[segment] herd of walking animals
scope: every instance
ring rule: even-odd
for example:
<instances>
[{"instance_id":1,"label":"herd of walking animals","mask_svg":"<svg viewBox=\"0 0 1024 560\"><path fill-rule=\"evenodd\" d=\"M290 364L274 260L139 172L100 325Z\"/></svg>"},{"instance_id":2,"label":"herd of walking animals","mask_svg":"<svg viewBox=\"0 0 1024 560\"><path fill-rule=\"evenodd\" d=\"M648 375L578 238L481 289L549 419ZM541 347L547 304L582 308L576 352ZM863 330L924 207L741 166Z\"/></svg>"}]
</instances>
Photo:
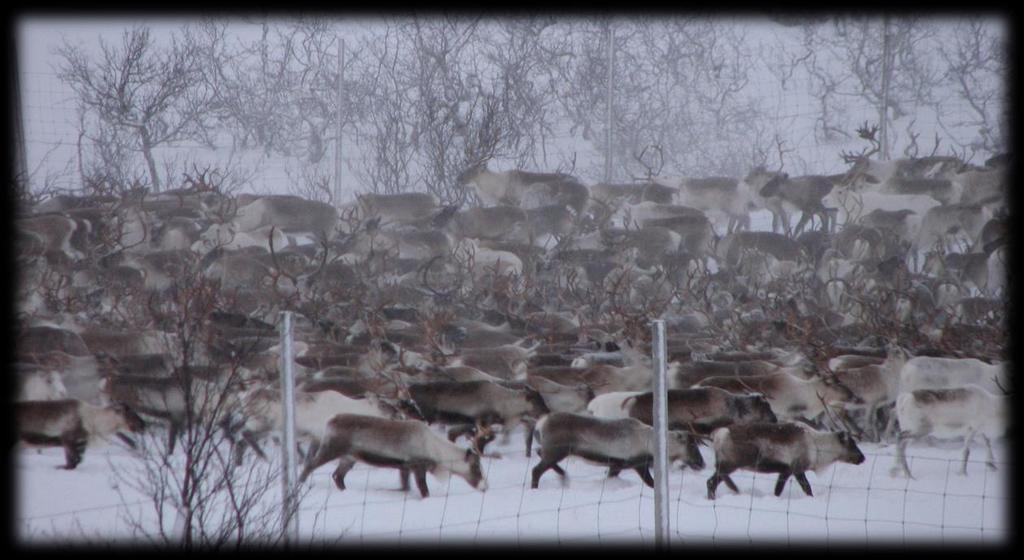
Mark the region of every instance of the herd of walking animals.
<instances>
[{"instance_id":1,"label":"herd of walking animals","mask_svg":"<svg viewBox=\"0 0 1024 560\"><path fill-rule=\"evenodd\" d=\"M729 474L738 469L778 473L777 497L791 475L812 496L805 473L837 462L864 463L858 440L898 444L893 474L911 475L904 452L908 443L963 438L963 474L975 435L987 444L987 468L996 469L991 442L1007 434L1011 381L1006 356L1006 154L976 166L945 155L882 161L867 125L860 132L875 149L842 154L850 169L838 175L793 177L757 166L744 179L653 176L645 182L584 185L569 174L490 170L483 159L456 178L481 205L443 206L428 193L364 194L340 208L290 195L224 194L208 172L187 174L181 189L52 196L23 209L17 220L19 307L17 428L23 446L63 446L68 470L79 464L87 446L117 436L133 447L140 432L164 426L170 454L196 400L183 392L201 387L231 405L223 423L240 465L281 429L279 316L284 309L295 312L296 425L301 442L308 442L300 480L335 459L334 484L344 491L346 474L357 462L398 469L403 491L412 472L422 497L428 496L426 473L456 474L477 490L487 489L480 462L487 443L525 424L526 456L538 440L532 488L549 468L566 479L559 462L571 454L608 467L609 477L631 469L653 487L651 318L667 321L669 459L699 471L706 466L699 447L710 447L716 462L706 490L712 500L720 482L739 493ZM750 212L771 210L773 231L750 231ZM195 332L173 326L188 314L199 314Z\"/></svg>"}]
</instances>

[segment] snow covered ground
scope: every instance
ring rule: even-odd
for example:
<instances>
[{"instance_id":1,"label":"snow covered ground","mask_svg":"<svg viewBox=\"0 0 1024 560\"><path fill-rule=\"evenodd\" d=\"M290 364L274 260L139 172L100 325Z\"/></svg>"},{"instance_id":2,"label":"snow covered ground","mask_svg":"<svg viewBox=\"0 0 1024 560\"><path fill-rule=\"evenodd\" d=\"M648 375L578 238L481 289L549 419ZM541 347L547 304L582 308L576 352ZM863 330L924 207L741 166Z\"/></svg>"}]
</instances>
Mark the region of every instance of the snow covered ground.
<instances>
[{"instance_id":1,"label":"snow covered ground","mask_svg":"<svg viewBox=\"0 0 1024 560\"><path fill-rule=\"evenodd\" d=\"M836 464L820 473L807 473L815 496L805 496L792 479L779 499L772 494L775 476L740 471L732 475L742 492L737 495L721 485L716 501L707 501L705 483L714 468L710 449L702 449L708 464L702 472L671 470L670 479L672 542L679 544L783 544L1002 543L1008 535L1009 486L1005 477L1012 469L1005 440L994 446L999 471L991 472L984 465L984 445L974 445L966 478L958 474L961 447L956 443L910 446L908 453L915 480L891 476L894 446L861 445L868 460L861 465ZM534 543L583 544L616 543L654 545L653 494L632 471L623 472L618 479L607 479L605 469L572 457L562 463L570 477L566 486L552 470L544 474L536 491L529 488L531 471L538 458L525 458L520 427L504 445L499 438L487 450L500 452L503 458L484 458L483 465L490 489L479 493L456 476L443 483L428 474L430 497L422 500L416 490L400 492L397 471L359 465L346 476L347 491L338 491L331 482L332 463L311 475L301 506L299 529L302 540L315 543L370 544ZM150 519L153 513L121 483L124 504L115 491L112 468L138 460L121 446L87 450L85 460L74 472L55 468L64 463L62 450L20 450L17 455L18 505L16 535L25 544L71 541L105 542L132 540L127 514ZM279 499L276 487L267 499Z\"/></svg>"}]
</instances>

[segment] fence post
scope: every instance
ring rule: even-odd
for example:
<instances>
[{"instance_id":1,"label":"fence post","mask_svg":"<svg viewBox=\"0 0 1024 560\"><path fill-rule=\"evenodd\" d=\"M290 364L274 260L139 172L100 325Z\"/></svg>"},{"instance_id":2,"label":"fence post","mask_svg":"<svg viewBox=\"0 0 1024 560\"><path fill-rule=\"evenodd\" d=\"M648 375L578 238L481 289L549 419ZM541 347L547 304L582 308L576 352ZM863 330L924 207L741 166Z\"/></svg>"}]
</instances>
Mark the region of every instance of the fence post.
<instances>
[{"instance_id":1,"label":"fence post","mask_svg":"<svg viewBox=\"0 0 1024 560\"><path fill-rule=\"evenodd\" d=\"M652 346L654 370L653 383L653 426L656 440L654 462L655 548L660 551L668 550L670 545L669 524L669 503L667 438L668 434L667 421L666 341L664 320L659 319L652 322L653 334Z\"/></svg>"},{"instance_id":2,"label":"fence post","mask_svg":"<svg viewBox=\"0 0 1024 560\"><path fill-rule=\"evenodd\" d=\"M296 472L297 460L295 430L294 386L292 340L292 312L286 310L282 313L281 336L281 362L280 366L282 389L282 402L284 421L282 439L282 457L283 461L282 472L282 513L283 517L282 534L285 545L296 542L298 538L298 526L296 496Z\"/></svg>"},{"instance_id":3,"label":"fence post","mask_svg":"<svg viewBox=\"0 0 1024 560\"><path fill-rule=\"evenodd\" d=\"M345 49L344 37L339 37L338 50L338 74L337 97L337 133L334 176L334 205L339 208L341 204L342 182L342 167L343 165L342 152L343 121L344 117L342 108L343 96L343 72Z\"/></svg>"},{"instance_id":4,"label":"fence post","mask_svg":"<svg viewBox=\"0 0 1024 560\"><path fill-rule=\"evenodd\" d=\"M14 136L14 159L13 164L16 194L22 191L27 195L30 191L25 141L22 99L20 81L20 63L17 50L17 33L9 33L8 42L9 53L8 57L11 62L9 78L9 89L11 93L10 104L10 114Z\"/></svg>"},{"instance_id":5,"label":"fence post","mask_svg":"<svg viewBox=\"0 0 1024 560\"><path fill-rule=\"evenodd\" d=\"M606 34L607 46L607 69L606 106L606 147L604 177L605 183L610 183L612 179L612 159L613 155L612 140L613 112L612 108L613 104L614 51L614 31L611 19L608 19Z\"/></svg>"},{"instance_id":6,"label":"fence post","mask_svg":"<svg viewBox=\"0 0 1024 560\"><path fill-rule=\"evenodd\" d=\"M880 111L881 158L884 162L890 159L890 149L888 135L888 116L889 94L890 82L892 69L891 64L892 52L891 54L890 24L889 15L883 17L883 49L882 72L882 100Z\"/></svg>"}]
</instances>

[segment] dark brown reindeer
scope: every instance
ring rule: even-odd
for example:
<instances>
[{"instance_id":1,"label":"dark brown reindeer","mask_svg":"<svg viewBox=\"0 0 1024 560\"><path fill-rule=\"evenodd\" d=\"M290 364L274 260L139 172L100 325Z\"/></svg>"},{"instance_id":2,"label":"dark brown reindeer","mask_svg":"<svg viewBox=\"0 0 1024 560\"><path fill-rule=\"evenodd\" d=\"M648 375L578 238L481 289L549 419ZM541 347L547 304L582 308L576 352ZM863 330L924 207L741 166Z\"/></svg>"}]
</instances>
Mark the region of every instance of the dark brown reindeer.
<instances>
[{"instance_id":1,"label":"dark brown reindeer","mask_svg":"<svg viewBox=\"0 0 1024 560\"><path fill-rule=\"evenodd\" d=\"M667 395L668 429L683 430L702 435L710 434L714 429L736 423L775 423L777 419L766 399L760 395L738 395L713 387L683 389L668 389ZM593 399L587 408L595 416L612 418L623 417L635 418L649 425L653 425L653 397L650 391L642 393L609 393Z\"/></svg>"},{"instance_id":2,"label":"dark brown reindeer","mask_svg":"<svg viewBox=\"0 0 1024 560\"><path fill-rule=\"evenodd\" d=\"M62 468L70 470L75 468L81 461L88 443L117 435L133 448L136 443L120 432L141 433L145 427L145 422L128 407L118 404L102 407L93 405L74 399L49 401L24 401L15 403L15 414L19 440L33 446L54 447L64 447L66 463Z\"/></svg>"},{"instance_id":3,"label":"dark brown reindeer","mask_svg":"<svg viewBox=\"0 0 1024 560\"><path fill-rule=\"evenodd\" d=\"M830 219L831 211L824 206L823 200L833 189L833 182L827 177L816 175L793 177L780 172L767 181L758 192L759 196L766 200L766 206L772 211L773 217L772 230L776 231L777 222L781 222L782 230L788 235L798 236L813 216L818 216L822 223L822 230L831 232ZM801 217L796 226L791 231L788 215L786 211L788 206L801 211Z\"/></svg>"},{"instance_id":4,"label":"dark brown reindeer","mask_svg":"<svg viewBox=\"0 0 1024 560\"><path fill-rule=\"evenodd\" d=\"M541 446L539 453L541 460L532 470L531 488L537 489L540 477L550 468L565 479L565 472L557 463L570 455L580 456L588 461L609 466L609 476L616 476L623 469L634 469L646 485L653 488L654 482L649 469L653 461L655 440L653 428L633 418L609 419L569 413L553 413L542 418L537 425L538 436ZM693 435L683 432L673 431L669 433L667 454L670 462L681 461L693 470L702 470L705 464Z\"/></svg>"},{"instance_id":5,"label":"dark brown reindeer","mask_svg":"<svg viewBox=\"0 0 1024 560\"><path fill-rule=\"evenodd\" d=\"M715 500L715 491L722 480L735 494L740 491L729 475L737 469L744 469L758 472L779 473L773 494L780 496L789 477L794 476L807 496L813 496L811 486L804 473L808 470L820 471L836 461L857 464L863 463L865 458L851 435L846 432L820 432L798 423L776 424L744 424L721 428L715 431L712 437L712 444L716 459L715 473L707 480L708 499Z\"/></svg>"},{"instance_id":6,"label":"dark brown reindeer","mask_svg":"<svg viewBox=\"0 0 1024 560\"><path fill-rule=\"evenodd\" d=\"M487 381L475 381L455 382L438 381L411 385L408 391L416 409L429 423L438 422L456 425L448 433L449 440L454 441L461 435L473 433L473 448L480 453L493 436L489 429L491 424L501 423L506 431L521 421L527 426L525 437L526 443L526 455L529 456L533 437L533 424L536 419L549 412L548 408L540 394L530 387L511 388Z\"/></svg>"}]
</instances>

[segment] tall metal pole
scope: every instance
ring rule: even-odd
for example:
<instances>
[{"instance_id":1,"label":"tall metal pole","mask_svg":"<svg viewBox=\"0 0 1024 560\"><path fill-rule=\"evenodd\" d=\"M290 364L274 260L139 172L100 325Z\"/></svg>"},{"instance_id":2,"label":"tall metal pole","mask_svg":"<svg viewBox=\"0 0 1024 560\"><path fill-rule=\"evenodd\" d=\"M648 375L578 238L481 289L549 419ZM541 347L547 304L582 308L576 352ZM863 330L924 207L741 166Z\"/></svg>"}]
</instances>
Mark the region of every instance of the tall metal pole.
<instances>
[{"instance_id":1,"label":"tall metal pole","mask_svg":"<svg viewBox=\"0 0 1024 560\"><path fill-rule=\"evenodd\" d=\"M883 17L883 49L882 72L882 101L880 112L881 154L882 161L886 161L890 159L890 151L888 133L888 116L889 94L890 82L892 69L891 64L892 55L891 50L890 28L889 15Z\"/></svg>"},{"instance_id":2,"label":"tall metal pole","mask_svg":"<svg viewBox=\"0 0 1024 560\"><path fill-rule=\"evenodd\" d=\"M281 361L280 366L282 389L282 402L284 421L282 440L283 444L282 457L283 461L282 474L283 539L286 545L298 541L298 526L296 496L296 479L297 455L295 429L294 385L292 335L292 312L286 310L282 313L281 336Z\"/></svg>"},{"instance_id":3,"label":"tall metal pole","mask_svg":"<svg viewBox=\"0 0 1024 560\"><path fill-rule=\"evenodd\" d=\"M607 50L607 74L606 103L606 152L605 157L604 180L607 183L612 181L612 165L613 149L612 145L613 107L614 47L614 31L611 19L608 19L606 34Z\"/></svg>"},{"instance_id":4,"label":"tall metal pole","mask_svg":"<svg viewBox=\"0 0 1024 560\"><path fill-rule=\"evenodd\" d=\"M670 544L669 525L669 502L667 438L668 434L667 417L666 342L664 320L653 320L653 338L652 345L654 372L653 383L653 419L654 435L656 439L654 463L655 544L657 550L668 550Z\"/></svg>"},{"instance_id":5,"label":"tall metal pole","mask_svg":"<svg viewBox=\"0 0 1024 560\"><path fill-rule=\"evenodd\" d=\"M345 43L344 38L339 38L338 47L338 74L337 97L337 132L334 181L334 205L340 207L341 203L342 189L342 168L343 164L342 153L343 122L344 118L343 107L343 73L345 50Z\"/></svg>"},{"instance_id":6,"label":"tall metal pole","mask_svg":"<svg viewBox=\"0 0 1024 560\"><path fill-rule=\"evenodd\" d=\"M14 166L15 188L24 190L26 195L30 189L28 182L28 171L23 120L23 110L20 83L20 63L17 50L17 33L10 33L8 37L9 58L11 62L9 78L11 96L9 109L14 135Z\"/></svg>"}]
</instances>

